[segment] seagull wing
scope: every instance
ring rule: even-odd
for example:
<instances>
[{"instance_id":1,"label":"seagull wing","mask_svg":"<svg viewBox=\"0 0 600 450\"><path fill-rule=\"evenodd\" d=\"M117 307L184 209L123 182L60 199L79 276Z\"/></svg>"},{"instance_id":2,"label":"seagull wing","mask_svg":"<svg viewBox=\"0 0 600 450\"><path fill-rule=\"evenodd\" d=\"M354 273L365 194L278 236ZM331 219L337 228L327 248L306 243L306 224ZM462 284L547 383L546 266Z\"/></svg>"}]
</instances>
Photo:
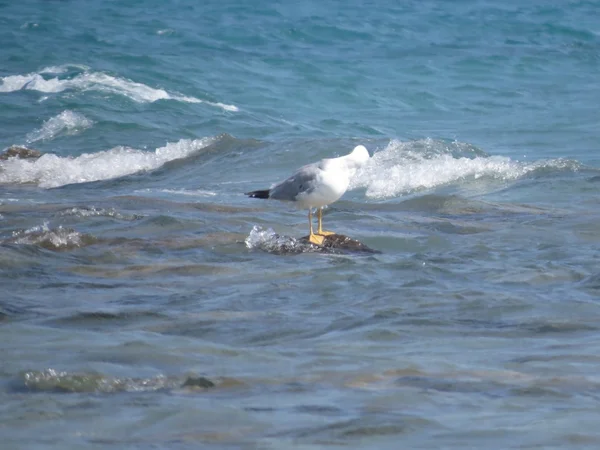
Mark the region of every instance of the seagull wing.
<instances>
[{"instance_id":1,"label":"seagull wing","mask_svg":"<svg viewBox=\"0 0 600 450\"><path fill-rule=\"evenodd\" d=\"M322 170L319 163L314 163L302 167L291 176L273 187L270 192L270 198L286 201L295 201L300 194L310 194L314 189Z\"/></svg>"}]
</instances>

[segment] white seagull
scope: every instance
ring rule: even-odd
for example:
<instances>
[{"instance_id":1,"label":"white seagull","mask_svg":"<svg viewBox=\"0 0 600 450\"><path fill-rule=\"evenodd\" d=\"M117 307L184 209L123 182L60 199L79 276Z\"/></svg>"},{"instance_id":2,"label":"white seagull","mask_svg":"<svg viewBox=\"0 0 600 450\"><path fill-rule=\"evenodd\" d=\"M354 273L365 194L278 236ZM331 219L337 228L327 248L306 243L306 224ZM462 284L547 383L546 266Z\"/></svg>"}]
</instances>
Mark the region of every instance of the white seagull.
<instances>
[{"instance_id":1,"label":"white seagull","mask_svg":"<svg viewBox=\"0 0 600 450\"><path fill-rule=\"evenodd\" d=\"M292 202L299 208L309 210L308 216L309 222L309 242L322 246L324 236L335 234L335 233L322 230L322 208L338 200L347 191L351 178L355 173L369 158L369 151L362 145L357 145L350 154L336 158L329 158L301 167L292 176L268 189L258 190L246 193L250 198L271 199ZM318 232L313 234L312 220L312 208L317 208L318 214Z\"/></svg>"}]
</instances>

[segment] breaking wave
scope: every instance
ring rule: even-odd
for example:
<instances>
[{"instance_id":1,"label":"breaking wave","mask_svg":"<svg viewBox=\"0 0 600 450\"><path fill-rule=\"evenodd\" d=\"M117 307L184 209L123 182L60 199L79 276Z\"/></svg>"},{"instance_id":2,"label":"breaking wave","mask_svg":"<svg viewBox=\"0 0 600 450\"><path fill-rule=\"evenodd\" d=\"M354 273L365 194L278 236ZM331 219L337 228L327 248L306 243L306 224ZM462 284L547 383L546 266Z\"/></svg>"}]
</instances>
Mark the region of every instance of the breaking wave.
<instances>
[{"instance_id":1,"label":"breaking wave","mask_svg":"<svg viewBox=\"0 0 600 450\"><path fill-rule=\"evenodd\" d=\"M542 169L577 170L581 165L576 161L559 158L528 163L516 161L504 156L490 156L470 144L429 139L405 142L392 139L385 149L375 154L356 175L352 181L350 188L366 188L367 197L381 199L408 194L418 191L435 188L453 183L483 179L507 181L517 179L529 173Z\"/></svg>"},{"instance_id":2,"label":"breaking wave","mask_svg":"<svg viewBox=\"0 0 600 450\"><path fill-rule=\"evenodd\" d=\"M12 158L5 161L0 161L0 183L33 183L44 188L53 188L71 184L82 183L116 178L139 172L157 169L169 161L184 158L214 142L214 137L192 140L184 139L174 143L170 143L151 152L121 146L108 150L90 154L83 154L77 157L62 157L52 154L45 154L35 160Z\"/></svg>"},{"instance_id":3,"label":"breaking wave","mask_svg":"<svg viewBox=\"0 0 600 450\"><path fill-rule=\"evenodd\" d=\"M161 100L172 100L190 103L205 103L225 110L234 112L239 110L237 106L218 102L212 102L194 97L170 93L163 89L151 87L125 78L117 77L101 72L91 71L86 66L72 65L49 67L37 72L21 75L13 75L0 78L0 93L7 93L22 90L32 90L47 93L58 93L69 90L84 92L89 91L95 91L125 96L138 103L146 103Z\"/></svg>"}]
</instances>

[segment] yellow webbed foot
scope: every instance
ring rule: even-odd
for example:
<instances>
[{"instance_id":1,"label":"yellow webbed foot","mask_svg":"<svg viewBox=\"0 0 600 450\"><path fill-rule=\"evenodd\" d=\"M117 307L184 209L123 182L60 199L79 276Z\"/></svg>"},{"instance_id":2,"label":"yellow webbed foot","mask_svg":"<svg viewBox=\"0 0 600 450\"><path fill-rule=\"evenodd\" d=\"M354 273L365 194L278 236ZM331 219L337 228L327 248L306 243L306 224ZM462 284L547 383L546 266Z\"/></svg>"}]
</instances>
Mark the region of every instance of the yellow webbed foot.
<instances>
[{"instance_id":1,"label":"yellow webbed foot","mask_svg":"<svg viewBox=\"0 0 600 450\"><path fill-rule=\"evenodd\" d=\"M324 237L320 235L316 234L310 234L308 238L308 241L316 245L322 246L324 239Z\"/></svg>"},{"instance_id":2,"label":"yellow webbed foot","mask_svg":"<svg viewBox=\"0 0 600 450\"><path fill-rule=\"evenodd\" d=\"M318 235L323 236L327 236L336 234L335 232L319 230L317 233Z\"/></svg>"}]
</instances>

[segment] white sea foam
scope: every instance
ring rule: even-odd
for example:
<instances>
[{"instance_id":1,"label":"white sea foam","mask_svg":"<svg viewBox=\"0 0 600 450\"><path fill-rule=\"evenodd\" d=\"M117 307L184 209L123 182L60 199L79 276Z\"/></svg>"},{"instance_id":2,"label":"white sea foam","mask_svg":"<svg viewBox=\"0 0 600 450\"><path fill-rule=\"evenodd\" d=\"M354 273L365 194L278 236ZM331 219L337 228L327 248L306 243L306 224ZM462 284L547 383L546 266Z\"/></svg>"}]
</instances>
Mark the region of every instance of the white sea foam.
<instances>
[{"instance_id":1,"label":"white sea foam","mask_svg":"<svg viewBox=\"0 0 600 450\"><path fill-rule=\"evenodd\" d=\"M27 143L31 143L42 140L48 140L53 138L63 131L71 135L79 132L92 126L93 122L81 114L70 110L65 110L59 114L45 121L40 129L35 130L26 136Z\"/></svg>"},{"instance_id":2,"label":"white sea foam","mask_svg":"<svg viewBox=\"0 0 600 450\"><path fill-rule=\"evenodd\" d=\"M207 103L213 106L219 107L227 111L234 112L240 111L238 107L234 105L224 104L225 103L215 102L217 103L205 101L205 103Z\"/></svg>"},{"instance_id":3,"label":"white sea foam","mask_svg":"<svg viewBox=\"0 0 600 450\"><path fill-rule=\"evenodd\" d=\"M194 140L183 140L158 148L153 152L148 152L126 147L117 147L109 150L91 154L84 154L78 157L61 157L51 154L45 154L33 161L24 159L12 158L0 162L0 183L34 183L44 188L51 188L71 184L111 179L143 171L153 170L172 160L183 158L205 147L214 141L213 137Z\"/></svg>"},{"instance_id":4,"label":"white sea foam","mask_svg":"<svg viewBox=\"0 0 600 450\"><path fill-rule=\"evenodd\" d=\"M477 152L464 143L451 143L429 139L419 141L403 142L393 139L384 150L375 154L352 179L350 189L365 187L367 197L378 199L388 198L459 182L476 180L484 178L498 180L515 180L530 172L547 167L561 169L573 166L572 162L561 159L524 163L501 156L487 156L481 152Z\"/></svg>"},{"instance_id":5,"label":"white sea foam","mask_svg":"<svg viewBox=\"0 0 600 450\"><path fill-rule=\"evenodd\" d=\"M22 90L32 90L47 93L58 93L68 90L83 91L95 91L118 95L122 95L140 103L154 102L160 100L172 100L190 103L203 103L220 108L226 111L239 111L238 106L203 100L193 97L170 93L163 89L151 87L141 83L99 72L90 71L84 66L68 65L47 67L38 73L32 73L25 75L13 75L0 78L0 92L7 93ZM62 75L67 72L69 67L79 69L79 73L71 77L62 78L58 77L48 78L41 75Z\"/></svg>"}]
</instances>

